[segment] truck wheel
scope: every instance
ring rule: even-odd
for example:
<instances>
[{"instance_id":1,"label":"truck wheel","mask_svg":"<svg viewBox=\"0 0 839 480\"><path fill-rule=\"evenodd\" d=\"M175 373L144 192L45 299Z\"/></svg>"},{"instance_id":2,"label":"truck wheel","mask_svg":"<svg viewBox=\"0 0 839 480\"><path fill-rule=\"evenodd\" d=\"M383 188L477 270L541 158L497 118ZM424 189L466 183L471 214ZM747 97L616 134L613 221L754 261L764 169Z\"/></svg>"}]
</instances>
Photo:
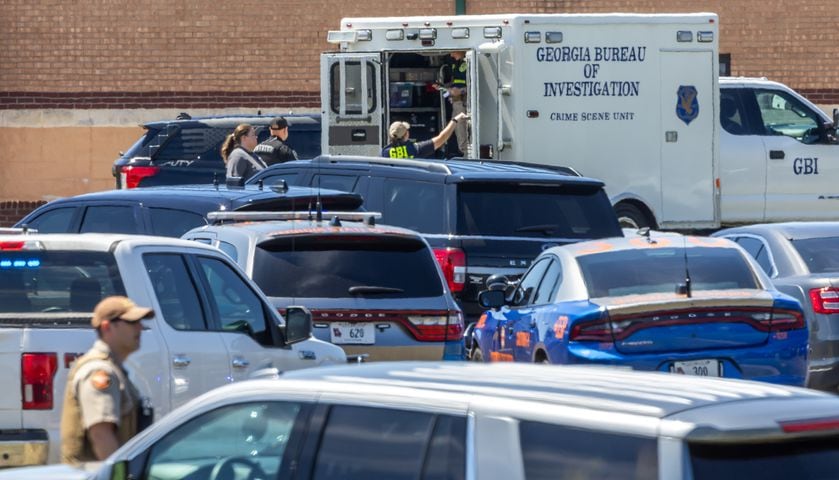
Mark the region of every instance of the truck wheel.
<instances>
[{"instance_id":1,"label":"truck wheel","mask_svg":"<svg viewBox=\"0 0 839 480\"><path fill-rule=\"evenodd\" d=\"M614 207L614 209L617 217L622 228L627 228L638 229L646 227L654 228L653 226L648 218L639 208L634 205L626 203L620 203Z\"/></svg>"}]
</instances>

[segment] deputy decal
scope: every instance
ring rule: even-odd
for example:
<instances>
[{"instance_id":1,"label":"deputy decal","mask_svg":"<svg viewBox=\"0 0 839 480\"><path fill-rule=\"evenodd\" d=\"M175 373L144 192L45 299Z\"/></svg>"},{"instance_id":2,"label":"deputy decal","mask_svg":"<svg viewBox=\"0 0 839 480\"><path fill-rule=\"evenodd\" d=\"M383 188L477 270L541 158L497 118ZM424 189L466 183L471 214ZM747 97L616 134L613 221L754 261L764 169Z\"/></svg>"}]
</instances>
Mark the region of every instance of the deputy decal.
<instances>
[{"instance_id":1,"label":"deputy decal","mask_svg":"<svg viewBox=\"0 0 839 480\"><path fill-rule=\"evenodd\" d=\"M687 124L686 125L698 117L699 112L699 105L697 97L697 91L695 87L690 85L686 86L683 85L678 88L677 93L676 116Z\"/></svg>"}]
</instances>

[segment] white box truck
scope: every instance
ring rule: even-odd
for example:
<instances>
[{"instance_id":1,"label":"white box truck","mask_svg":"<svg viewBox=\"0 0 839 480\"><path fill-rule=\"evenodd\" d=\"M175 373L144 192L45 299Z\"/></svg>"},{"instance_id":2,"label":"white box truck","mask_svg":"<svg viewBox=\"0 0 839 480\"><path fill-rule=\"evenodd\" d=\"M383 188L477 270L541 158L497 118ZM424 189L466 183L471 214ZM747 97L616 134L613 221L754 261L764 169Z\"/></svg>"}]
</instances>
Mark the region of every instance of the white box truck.
<instances>
[{"instance_id":1,"label":"white box truck","mask_svg":"<svg viewBox=\"0 0 839 480\"><path fill-rule=\"evenodd\" d=\"M433 86L440 82L452 51L466 51L470 146L465 156L548 165L571 166L584 175L604 180L614 208L627 223L655 225L662 228L713 228L720 225L718 86L718 43L717 15L710 13L687 14L524 14L435 17L344 18L339 31L330 31L327 40L340 46L338 52L324 53L321 60L323 131L322 152L334 154L377 155L387 140L387 125L396 119L411 123L411 136L420 140L433 137L446 124L446 100Z\"/></svg>"}]
</instances>

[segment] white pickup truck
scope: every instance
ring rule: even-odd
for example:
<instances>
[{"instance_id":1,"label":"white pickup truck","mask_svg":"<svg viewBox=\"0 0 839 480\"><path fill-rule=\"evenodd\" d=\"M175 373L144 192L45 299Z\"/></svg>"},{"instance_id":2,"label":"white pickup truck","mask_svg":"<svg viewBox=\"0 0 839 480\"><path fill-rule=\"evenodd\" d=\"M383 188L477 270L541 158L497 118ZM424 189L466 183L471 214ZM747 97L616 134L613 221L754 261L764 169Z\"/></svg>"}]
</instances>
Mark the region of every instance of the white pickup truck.
<instances>
[{"instance_id":1,"label":"white pickup truck","mask_svg":"<svg viewBox=\"0 0 839 480\"><path fill-rule=\"evenodd\" d=\"M96 336L89 323L93 306L106 295L124 294L140 305L152 307L157 316L145 321L140 350L127 358L126 369L142 395L151 401L156 419L200 394L220 385L247 378L266 369L288 370L347 361L341 348L311 338L311 317L303 309L290 309L288 324L252 282L219 250L194 242L158 237L92 234L0 235L0 383L6 391L0 396L0 467L53 463L59 460L59 432L61 401L68 373L74 360L90 348Z\"/></svg>"}]
</instances>

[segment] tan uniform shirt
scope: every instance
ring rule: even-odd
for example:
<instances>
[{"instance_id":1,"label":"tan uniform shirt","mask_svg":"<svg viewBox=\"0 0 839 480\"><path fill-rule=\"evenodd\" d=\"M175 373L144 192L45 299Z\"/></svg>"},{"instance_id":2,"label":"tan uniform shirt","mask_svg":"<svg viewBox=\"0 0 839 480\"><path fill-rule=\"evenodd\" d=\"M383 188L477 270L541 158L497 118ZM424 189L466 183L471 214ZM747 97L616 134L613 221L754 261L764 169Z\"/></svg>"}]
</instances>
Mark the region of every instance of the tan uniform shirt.
<instances>
[{"instance_id":1,"label":"tan uniform shirt","mask_svg":"<svg viewBox=\"0 0 839 480\"><path fill-rule=\"evenodd\" d=\"M111 423L116 425L119 444L123 444L137 432L137 410L139 403L139 394L120 365L112 358L109 346L98 339L90 350L77 360L68 378L65 394L61 425L62 451L62 462L74 464L97 460L86 432L90 427L99 423Z\"/></svg>"}]
</instances>

